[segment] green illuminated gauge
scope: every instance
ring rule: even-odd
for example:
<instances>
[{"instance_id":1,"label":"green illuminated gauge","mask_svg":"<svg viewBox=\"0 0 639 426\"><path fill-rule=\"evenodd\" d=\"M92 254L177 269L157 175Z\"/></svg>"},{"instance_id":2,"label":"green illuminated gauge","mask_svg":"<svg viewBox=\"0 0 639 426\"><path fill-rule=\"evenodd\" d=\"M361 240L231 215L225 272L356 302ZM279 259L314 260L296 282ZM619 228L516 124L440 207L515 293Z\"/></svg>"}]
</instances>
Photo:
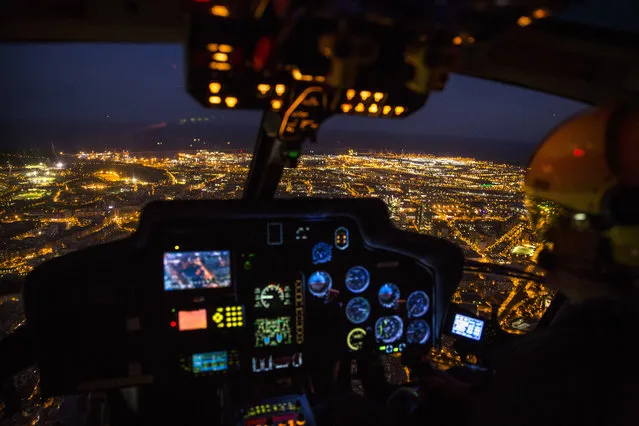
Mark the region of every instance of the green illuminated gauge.
<instances>
[{"instance_id":1,"label":"green illuminated gauge","mask_svg":"<svg viewBox=\"0 0 639 426\"><path fill-rule=\"evenodd\" d=\"M260 301L264 307L264 308L269 309L273 308L276 309L283 306L285 298L284 291L279 285L275 284L268 284L261 292L260 297Z\"/></svg>"},{"instance_id":2,"label":"green illuminated gauge","mask_svg":"<svg viewBox=\"0 0 639 426\"><path fill-rule=\"evenodd\" d=\"M353 351L357 351L362 348L364 343L364 339L366 335L366 331L362 328L353 328L348 334L347 337L347 345L349 349Z\"/></svg>"}]
</instances>

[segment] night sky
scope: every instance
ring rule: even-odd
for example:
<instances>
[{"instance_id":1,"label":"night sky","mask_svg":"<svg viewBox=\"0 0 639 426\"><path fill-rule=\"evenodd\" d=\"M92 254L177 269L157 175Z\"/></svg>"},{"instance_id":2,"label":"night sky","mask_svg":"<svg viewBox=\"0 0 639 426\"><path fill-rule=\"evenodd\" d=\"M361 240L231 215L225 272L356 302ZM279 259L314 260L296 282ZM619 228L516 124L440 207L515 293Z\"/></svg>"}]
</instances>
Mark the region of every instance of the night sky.
<instances>
[{"instance_id":1,"label":"night sky","mask_svg":"<svg viewBox=\"0 0 639 426\"><path fill-rule=\"evenodd\" d=\"M214 114L222 123L258 123L259 112L217 111L204 109L188 96L184 89L182 50L180 45L149 45L51 44L36 45L0 46L0 56L6 59L4 67L4 78L0 80L1 105L0 118L79 120L108 120L124 122L154 122L175 121L182 117ZM424 108L406 120L394 121L339 117L332 118L325 126L335 129L362 130L385 130L390 132L464 136L497 139L531 141L539 139L560 120L583 108L582 104L527 90L461 76L453 76L444 92L433 94Z\"/></svg>"},{"instance_id":2,"label":"night sky","mask_svg":"<svg viewBox=\"0 0 639 426\"><path fill-rule=\"evenodd\" d=\"M223 124L258 123L259 112L220 111L204 110L184 92L182 48L178 45L55 44L41 45L27 45L0 45L0 55L3 59L3 76L0 80L0 119L46 119L160 123L175 121L180 118L213 114ZM584 108L582 104L523 89L461 76L453 76L443 93L434 93L424 108L406 120L394 121L339 117L332 118L324 126L336 130L383 130L394 133L411 133L429 135L447 135L530 142L541 139L546 132L563 119ZM605 13L597 9L583 7L574 13L573 17L591 16L595 13L602 17L605 26Z\"/></svg>"}]
</instances>

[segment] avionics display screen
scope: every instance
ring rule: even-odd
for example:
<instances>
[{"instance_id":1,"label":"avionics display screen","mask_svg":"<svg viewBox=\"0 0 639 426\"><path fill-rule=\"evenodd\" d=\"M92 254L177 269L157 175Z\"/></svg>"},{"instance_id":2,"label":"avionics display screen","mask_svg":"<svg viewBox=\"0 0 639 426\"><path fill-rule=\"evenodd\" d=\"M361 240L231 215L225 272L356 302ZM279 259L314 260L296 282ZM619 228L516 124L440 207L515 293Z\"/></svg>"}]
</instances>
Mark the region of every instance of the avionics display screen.
<instances>
[{"instance_id":1,"label":"avionics display screen","mask_svg":"<svg viewBox=\"0 0 639 426\"><path fill-rule=\"evenodd\" d=\"M288 316L282 316L284 317L272 318L259 318L255 320L255 327L254 331L255 343L255 348L268 347L274 347L291 344L292 342L292 318Z\"/></svg>"},{"instance_id":2,"label":"avionics display screen","mask_svg":"<svg viewBox=\"0 0 639 426\"><path fill-rule=\"evenodd\" d=\"M230 251L226 250L219 251L177 252L168 252L164 253L164 287L165 291L197 289L224 288L231 286Z\"/></svg>"},{"instance_id":3,"label":"avionics display screen","mask_svg":"<svg viewBox=\"0 0 639 426\"><path fill-rule=\"evenodd\" d=\"M264 310L275 310L290 307L292 304L293 299L290 285L282 285L275 283L271 283L263 287L258 287L254 289L254 308Z\"/></svg>"},{"instance_id":4,"label":"avionics display screen","mask_svg":"<svg viewBox=\"0 0 639 426\"><path fill-rule=\"evenodd\" d=\"M228 370L228 351L217 351L215 352L211 352L195 354L192 355L192 373L202 373Z\"/></svg>"},{"instance_id":5,"label":"avionics display screen","mask_svg":"<svg viewBox=\"0 0 639 426\"><path fill-rule=\"evenodd\" d=\"M474 318L459 314L455 314L454 320L451 332L454 334L464 337L479 341L481 337L484 325L484 321L479 319Z\"/></svg>"},{"instance_id":6,"label":"avionics display screen","mask_svg":"<svg viewBox=\"0 0 639 426\"><path fill-rule=\"evenodd\" d=\"M178 329L181 331L185 331L203 329L207 329L207 313L206 309L198 309L200 310L184 311L178 311Z\"/></svg>"}]
</instances>

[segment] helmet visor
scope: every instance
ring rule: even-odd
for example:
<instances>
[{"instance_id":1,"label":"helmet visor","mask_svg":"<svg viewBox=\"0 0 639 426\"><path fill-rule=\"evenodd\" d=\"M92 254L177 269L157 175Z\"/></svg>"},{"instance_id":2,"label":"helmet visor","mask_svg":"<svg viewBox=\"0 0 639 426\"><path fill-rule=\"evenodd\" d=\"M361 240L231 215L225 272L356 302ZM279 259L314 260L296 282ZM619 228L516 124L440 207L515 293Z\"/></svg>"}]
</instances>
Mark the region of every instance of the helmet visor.
<instances>
[{"instance_id":1,"label":"helmet visor","mask_svg":"<svg viewBox=\"0 0 639 426\"><path fill-rule=\"evenodd\" d=\"M560 227L581 228L588 226L588 216L584 213L577 213L555 202L545 199L537 197L526 197L525 202L525 206L528 212L531 228L536 237L541 242L549 243L549 231L554 228Z\"/></svg>"}]
</instances>

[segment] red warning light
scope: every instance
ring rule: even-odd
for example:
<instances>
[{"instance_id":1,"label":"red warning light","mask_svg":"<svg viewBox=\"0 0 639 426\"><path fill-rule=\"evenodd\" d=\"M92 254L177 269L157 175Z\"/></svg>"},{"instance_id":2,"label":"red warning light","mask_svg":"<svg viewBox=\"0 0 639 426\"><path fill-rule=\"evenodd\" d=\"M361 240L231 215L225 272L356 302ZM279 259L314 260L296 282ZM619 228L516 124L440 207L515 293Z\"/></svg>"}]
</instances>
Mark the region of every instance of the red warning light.
<instances>
[{"instance_id":1,"label":"red warning light","mask_svg":"<svg viewBox=\"0 0 639 426\"><path fill-rule=\"evenodd\" d=\"M271 54L272 50L272 40L268 37L264 36L256 43L253 55L253 67L255 71L261 71L266 65L268 59Z\"/></svg>"},{"instance_id":2,"label":"red warning light","mask_svg":"<svg viewBox=\"0 0 639 426\"><path fill-rule=\"evenodd\" d=\"M196 3L206 3L210 2L210 0L192 0Z\"/></svg>"},{"instance_id":3,"label":"red warning light","mask_svg":"<svg viewBox=\"0 0 639 426\"><path fill-rule=\"evenodd\" d=\"M171 327L174 328L177 326L177 322L175 321L171 321L170 324Z\"/></svg>"},{"instance_id":4,"label":"red warning light","mask_svg":"<svg viewBox=\"0 0 639 426\"><path fill-rule=\"evenodd\" d=\"M575 148L573 151L573 155L576 157L581 157L585 156L586 153L585 150L579 148Z\"/></svg>"}]
</instances>

